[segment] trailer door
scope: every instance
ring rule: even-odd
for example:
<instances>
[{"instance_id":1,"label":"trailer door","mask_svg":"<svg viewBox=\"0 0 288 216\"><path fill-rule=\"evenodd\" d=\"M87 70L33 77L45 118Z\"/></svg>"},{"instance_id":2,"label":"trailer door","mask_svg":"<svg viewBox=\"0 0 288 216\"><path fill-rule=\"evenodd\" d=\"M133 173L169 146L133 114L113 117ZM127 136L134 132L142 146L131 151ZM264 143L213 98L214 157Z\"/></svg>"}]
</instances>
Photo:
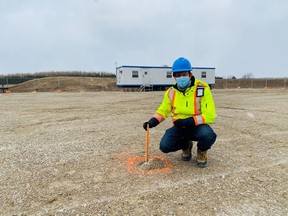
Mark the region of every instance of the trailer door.
<instances>
[{"instance_id":1,"label":"trailer door","mask_svg":"<svg viewBox=\"0 0 288 216\"><path fill-rule=\"evenodd\" d=\"M147 69L142 69L143 79L142 78L143 86L150 86L151 82L150 84L149 70Z\"/></svg>"}]
</instances>

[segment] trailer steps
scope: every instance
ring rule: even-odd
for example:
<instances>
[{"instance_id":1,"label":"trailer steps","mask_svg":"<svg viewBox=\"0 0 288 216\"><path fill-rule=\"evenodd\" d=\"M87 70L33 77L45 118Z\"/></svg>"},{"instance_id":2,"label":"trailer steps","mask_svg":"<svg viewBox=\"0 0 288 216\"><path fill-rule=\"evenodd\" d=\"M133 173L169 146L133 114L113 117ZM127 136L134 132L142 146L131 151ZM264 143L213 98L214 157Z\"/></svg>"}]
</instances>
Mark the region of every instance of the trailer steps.
<instances>
[{"instance_id":1,"label":"trailer steps","mask_svg":"<svg viewBox=\"0 0 288 216\"><path fill-rule=\"evenodd\" d=\"M153 86L151 85L148 86L144 85L140 87L139 92L148 92L153 91Z\"/></svg>"}]
</instances>

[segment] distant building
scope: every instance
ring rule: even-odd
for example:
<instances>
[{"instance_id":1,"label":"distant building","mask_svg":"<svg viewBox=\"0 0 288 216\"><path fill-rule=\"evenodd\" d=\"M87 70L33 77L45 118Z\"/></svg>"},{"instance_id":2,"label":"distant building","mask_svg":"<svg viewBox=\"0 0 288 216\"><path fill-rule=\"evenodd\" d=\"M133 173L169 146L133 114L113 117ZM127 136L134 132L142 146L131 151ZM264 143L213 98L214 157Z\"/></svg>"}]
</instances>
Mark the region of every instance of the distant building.
<instances>
[{"instance_id":1,"label":"distant building","mask_svg":"<svg viewBox=\"0 0 288 216\"><path fill-rule=\"evenodd\" d=\"M119 87L151 87L155 90L164 89L171 86L176 82L172 75L172 68L167 66L120 66L116 68L116 85ZM210 87L214 87L215 83L215 68L209 67L193 67L192 72L195 77L209 84Z\"/></svg>"}]
</instances>

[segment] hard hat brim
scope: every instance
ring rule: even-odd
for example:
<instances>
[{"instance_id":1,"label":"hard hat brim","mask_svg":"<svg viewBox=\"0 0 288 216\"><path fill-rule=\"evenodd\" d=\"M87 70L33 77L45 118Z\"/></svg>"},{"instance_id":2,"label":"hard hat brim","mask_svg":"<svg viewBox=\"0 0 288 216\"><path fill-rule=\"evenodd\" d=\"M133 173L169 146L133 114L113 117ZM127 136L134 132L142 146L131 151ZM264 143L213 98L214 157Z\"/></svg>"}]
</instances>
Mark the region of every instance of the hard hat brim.
<instances>
[{"instance_id":1,"label":"hard hat brim","mask_svg":"<svg viewBox=\"0 0 288 216\"><path fill-rule=\"evenodd\" d=\"M178 70L172 70L173 73L182 72L191 72L191 69L187 70L180 69Z\"/></svg>"}]
</instances>

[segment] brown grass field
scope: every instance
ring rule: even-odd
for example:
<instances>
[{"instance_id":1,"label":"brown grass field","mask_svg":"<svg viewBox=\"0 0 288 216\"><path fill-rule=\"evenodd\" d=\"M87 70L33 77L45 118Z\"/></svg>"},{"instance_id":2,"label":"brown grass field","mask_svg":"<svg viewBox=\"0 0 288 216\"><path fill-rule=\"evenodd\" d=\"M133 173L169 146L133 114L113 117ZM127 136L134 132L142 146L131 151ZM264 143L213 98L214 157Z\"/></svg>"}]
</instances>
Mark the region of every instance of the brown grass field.
<instances>
[{"instance_id":1,"label":"brown grass field","mask_svg":"<svg viewBox=\"0 0 288 216\"><path fill-rule=\"evenodd\" d=\"M65 92L84 92L107 91L136 91L140 88L118 88L116 85L116 78L86 77L73 77L61 76L59 77L50 77L31 80L26 82L15 85L10 88L11 91L16 93L25 92L54 92L58 89ZM278 79L220 79L216 79L215 84L215 89L237 89L241 88L260 89L267 89L271 88L284 89L288 88L288 83L286 78Z\"/></svg>"}]
</instances>

